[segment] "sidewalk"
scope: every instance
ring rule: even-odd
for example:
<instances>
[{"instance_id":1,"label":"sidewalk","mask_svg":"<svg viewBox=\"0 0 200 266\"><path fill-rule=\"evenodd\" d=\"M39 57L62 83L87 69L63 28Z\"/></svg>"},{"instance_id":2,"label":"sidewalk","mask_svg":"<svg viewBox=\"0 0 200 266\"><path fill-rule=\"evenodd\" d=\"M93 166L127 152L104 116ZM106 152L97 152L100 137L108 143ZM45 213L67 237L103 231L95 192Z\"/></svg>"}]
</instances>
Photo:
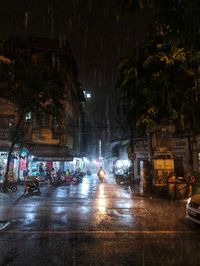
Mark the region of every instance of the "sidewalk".
<instances>
[{"instance_id":1,"label":"sidewalk","mask_svg":"<svg viewBox=\"0 0 200 266\"><path fill-rule=\"evenodd\" d=\"M168 186L162 187L150 187L152 188L147 187L143 187L143 184L135 183L132 191L133 195L142 197L147 198L161 199L172 200L182 200L188 198L188 196L187 195L183 195L176 193L178 194L174 197L170 194Z\"/></svg>"},{"instance_id":2,"label":"sidewalk","mask_svg":"<svg viewBox=\"0 0 200 266\"><path fill-rule=\"evenodd\" d=\"M17 187L17 191L15 192L11 192L3 193L5 192L0 192L0 207L4 205L5 203L6 205L7 206L12 206L18 202L22 197L28 193L25 194L24 191L24 185L19 185L18 183ZM42 185L40 187L41 192L42 191L43 191L46 186Z\"/></svg>"},{"instance_id":3,"label":"sidewalk","mask_svg":"<svg viewBox=\"0 0 200 266\"><path fill-rule=\"evenodd\" d=\"M159 194L155 193L155 191L146 188L146 189L144 188L142 184L138 183L135 183L132 190L132 194L138 197L151 198L163 198L163 196L160 192Z\"/></svg>"},{"instance_id":4,"label":"sidewalk","mask_svg":"<svg viewBox=\"0 0 200 266\"><path fill-rule=\"evenodd\" d=\"M11 192L3 193L5 192L0 192L0 206L5 205L3 204L9 205L13 205L17 199L18 200L24 193L24 186L22 185L18 185L17 187L17 191L15 192Z\"/></svg>"}]
</instances>

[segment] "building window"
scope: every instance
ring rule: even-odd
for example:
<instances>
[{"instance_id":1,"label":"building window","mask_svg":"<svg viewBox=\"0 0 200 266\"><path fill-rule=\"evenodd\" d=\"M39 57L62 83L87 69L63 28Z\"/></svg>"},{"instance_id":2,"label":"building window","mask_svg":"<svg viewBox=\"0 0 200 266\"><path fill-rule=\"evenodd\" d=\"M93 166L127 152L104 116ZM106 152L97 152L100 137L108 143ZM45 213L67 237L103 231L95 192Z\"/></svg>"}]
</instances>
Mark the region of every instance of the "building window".
<instances>
[{"instance_id":1,"label":"building window","mask_svg":"<svg viewBox=\"0 0 200 266\"><path fill-rule=\"evenodd\" d=\"M7 118L0 118L0 127L1 129L5 129L12 128L14 124L14 118L9 117Z\"/></svg>"}]
</instances>

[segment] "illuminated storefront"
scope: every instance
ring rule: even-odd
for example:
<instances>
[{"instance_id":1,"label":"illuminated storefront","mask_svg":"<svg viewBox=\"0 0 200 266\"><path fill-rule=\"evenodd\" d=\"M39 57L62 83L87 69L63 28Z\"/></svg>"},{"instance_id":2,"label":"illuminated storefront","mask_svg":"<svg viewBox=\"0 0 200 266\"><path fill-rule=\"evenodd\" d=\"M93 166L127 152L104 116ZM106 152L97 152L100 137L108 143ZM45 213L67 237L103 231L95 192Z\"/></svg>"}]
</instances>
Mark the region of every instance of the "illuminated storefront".
<instances>
[{"instance_id":1,"label":"illuminated storefront","mask_svg":"<svg viewBox=\"0 0 200 266\"><path fill-rule=\"evenodd\" d=\"M14 179L17 180L18 176L19 158L19 156L17 152L13 152L12 155L10 162L9 171L9 177ZM8 152L2 151L0 151L0 182L3 182L4 177L6 172L7 162Z\"/></svg>"}]
</instances>

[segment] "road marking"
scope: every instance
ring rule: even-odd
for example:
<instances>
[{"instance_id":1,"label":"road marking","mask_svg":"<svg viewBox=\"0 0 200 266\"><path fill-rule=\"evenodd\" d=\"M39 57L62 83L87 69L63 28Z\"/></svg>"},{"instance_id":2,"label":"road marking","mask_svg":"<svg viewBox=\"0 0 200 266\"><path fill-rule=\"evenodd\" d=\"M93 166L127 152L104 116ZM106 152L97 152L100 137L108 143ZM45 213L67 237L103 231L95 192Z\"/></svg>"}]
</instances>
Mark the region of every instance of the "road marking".
<instances>
[{"instance_id":1,"label":"road marking","mask_svg":"<svg viewBox=\"0 0 200 266\"><path fill-rule=\"evenodd\" d=\"M9 226L10 222L2 222L4 223L0 222L0 224L4 224L0 226L0 231L4 229L8 226Z\"/></svg>"}]
</instances>

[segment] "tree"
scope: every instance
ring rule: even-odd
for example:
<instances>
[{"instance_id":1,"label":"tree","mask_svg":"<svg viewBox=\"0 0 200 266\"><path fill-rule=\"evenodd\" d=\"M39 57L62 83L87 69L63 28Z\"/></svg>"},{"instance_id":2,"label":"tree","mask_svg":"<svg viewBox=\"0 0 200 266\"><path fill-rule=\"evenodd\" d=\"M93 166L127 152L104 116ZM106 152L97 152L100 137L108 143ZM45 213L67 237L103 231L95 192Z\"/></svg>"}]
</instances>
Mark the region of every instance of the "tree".
<instances>
[{"instance_id":1,"label":"tree","mask_svg":"<svg viewBox=\"0 0 200 266\"><path fill-rule=\"evenodd\" d=\"M199 50L200 40L200 35L199 31L200 27L200 15L199 17L200 9L200 2L197 0L179 0L181 1L173 0L128 0L130 1L122 0L118 0L118 4L119 12L120 16L124 16L128 14L134 14L138 12L142 9L147 9L154 14L153 21L166 26L172 30L171 38L175 41L177 41L177 39L187 47L192 47Z\"/></svg>"},{"instance_id":2,"label":"tree","mask_svg":"<svg viewBox=\"0 0 200 266\"><path fill-rule=\"evenodd\" d=\"M26 121L26 115L31 114L46 113L53 116L58 122L63 118L64 112L64 105L66 94L66 88L63 75L62 70L52 67L52 65L46 62L38 60L35 61L33 55L29 50L27 46L24 44L13 48L13 44L10 47L6 46L1 51L0 63L2 67L2 70L0 74L0 80L4 82L6 85L1 92L1 98L4 98L15 105L17 112L16 120L13 126L11 141L11 143L8 154L4 185L5 189L7 187L10 162L13 150L16 144L22 144L29 125Z\"/></svg>"},{"instance_id":3,"label":"tree","mask_svg":"<svg viewBox=\"0 0 200 266\"><path fill-rule=\"evenodd\" d=\"M153 32L139 47L139 51L137 54L133 53L118 64L118 82L117 86L126 94L129 101L129 119L135 119L136 128L142 125L149 126L155 125L163 121L183 122L179 126L179 130L185 130L186 126L195 131L200 130L200 125L198 122L198 116L200 112L199 105L199 98L200 88L198 83L200 72L199 68L200 64L200 53L192 50L188 50L180 45L176 45L169 41L168 35L170 34L169 29L160 25L156 24ZM189 119L193 116L193 120Z\"/></svg>"},{"instance_id":4,"label":"tree","mask_svg":"<svg viewBox=\"0 0 200 266\"><path fill-rule=\"evenodd\" d=\"M165 123L172 123L176 125L177 131L187 133L188 137L190 159L189 163L192 170L193 165L192 148L191 142L200 131L200 124L199 120L200 110L200 88L199 84L200 76L200 52L186 48L169 41L168 33L170 35L170 29L157 24L156 27L151 35L139 47L139 52L128 57L124 60L120 62L118 70L119 70L118 87L126 94L129 101L129 120L131 125L134 125L134 130L137 132L142 129L148 133L150 144L151 134L151 128L157 125ZM151 147L149 151L151 155Z\"/></svg>"}]
</instances>

